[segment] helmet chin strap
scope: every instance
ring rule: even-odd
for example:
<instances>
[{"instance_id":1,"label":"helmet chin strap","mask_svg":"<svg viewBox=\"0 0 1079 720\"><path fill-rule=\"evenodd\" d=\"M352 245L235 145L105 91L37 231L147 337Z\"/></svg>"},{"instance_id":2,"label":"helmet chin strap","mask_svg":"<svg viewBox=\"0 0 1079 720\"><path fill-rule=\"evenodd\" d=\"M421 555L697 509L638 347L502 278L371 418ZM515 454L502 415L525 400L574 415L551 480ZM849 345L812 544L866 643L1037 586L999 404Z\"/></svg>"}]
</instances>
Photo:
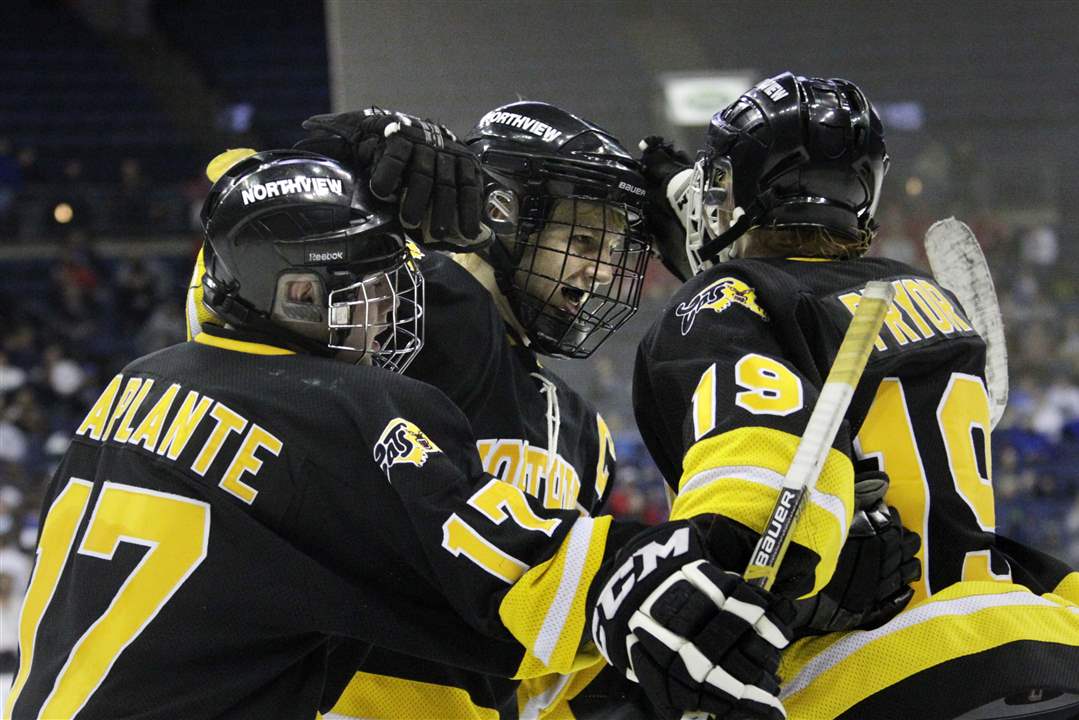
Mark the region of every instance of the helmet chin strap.
<instances>
[{"instance_id":1,"label":"helmet chin strap","mask_svg":"<svg viewBox=\"0 0 1079 720\"><path fill-rule=\"evenodd\" d=\"M493 268L499 291L508 298L512 293L512 284L513 274L516 268L516 262L504 242L504 235L498 234L487 247L476 252Z\"/></svg>"},{"instance_id":2,"label":"helmet chin strap","mask_svg":"<svg viewBox=\"0 0 1079 720\"><path fill-rule=\"evenodd\" d=\"M722 251L731 245L749 229L754 222L748 214L743 214L733 225L717 237L704 244L698 253L702 261L714 261Z\"/></svg>"}]
</instances>

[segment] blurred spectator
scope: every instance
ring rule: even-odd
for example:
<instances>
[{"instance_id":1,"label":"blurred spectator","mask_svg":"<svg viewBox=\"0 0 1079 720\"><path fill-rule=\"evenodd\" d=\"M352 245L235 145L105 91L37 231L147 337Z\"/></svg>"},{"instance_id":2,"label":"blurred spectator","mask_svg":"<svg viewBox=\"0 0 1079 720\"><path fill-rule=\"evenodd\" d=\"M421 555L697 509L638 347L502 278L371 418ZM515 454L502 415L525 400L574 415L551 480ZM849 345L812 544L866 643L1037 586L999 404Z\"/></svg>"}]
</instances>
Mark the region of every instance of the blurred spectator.
<instances>
[{"instance_id":1,"label":"blurred spectator","mask_svg":"<svg viewBox=\"0 0 1079 720\"><path fill-rule=\"evenodd\" d=\"M124 229L125 234L144 234L152 229L152 217L149 193L140 162L136 158L127 157L120 162L120 183L116 206L112 220Z\"/></svg>"},{"instance_id":2,"label":"blurred spectator","mask_svg":"<svg viewBox=\"0 0 1079 720\"><path fill-rule=\"evenodd\" d=\"M183 341L186 335L186 325L181 301L161 303L154 311L136 337L136 346L138 355L146 354Z\"/></svg>"},{"instance_id":3,"label":"blurred spectator","mask_svg":"<svg viewBox=\"0 0 1079 720\"><path fill-rule=\"evenodd\" d=\"M899 207L892 206L884 211L879 221L880 225L880 233L871 246L870 254L874 256L882 256L918 267L925 265L920 241L914 239L909 233L910 228L903 222L903 217Z\"/></svg>"},{"instance_id":4,"label":"blurred spectator","mask_svg":"<svg viewBox=\"0 0 1079 720\"><path fill-rule=\"evenodd\" d=\"M32 570L32 561L13 542L16 518L13 513L13 509L18 507L21 502L21 494L13 491L9 487L0 493L0 572L9 576L16 588L20 590L26 587Z\"/></svg>"},{"instance_id":5,"label":"blurred spectator","mask_svg":"<svg viewBox=\"0 0 1079 720\"><path fill-rule=\"evenodd\" d=\"M19 615L22 601L23 589L6 570L0 566L0 675L6 675L13 674L17 669L18 635Z\"/></svg>"},{"instance_id":6,"label":"blurred spectator","mask_svg":"<svg viewBox=\"0 0 1079 720\"><path fill-rule=\"evenodd\" d=\"M6 357L12 364L24 370L33 367L37 360L36 343L36 334L32 325L28 321L5 329L2 346Z\"/></svg>"},{"instance_id":7,"label":"blurred spectator","mask_svg":"<svg viewBox=\"0 0 1079 720\"><path fill-rule=\"evenodd\" d=\"M25 435L17 425L5 418L0 420L0 462L16 464L22 463L26 459L28 448L28 444Z\"/></svg>"},{"instance_id":8,"label":"blurred spectator","mask_svg":"<svg viewBox=\"0 0 1079 720\"><path fill-rule=\"evenodd\" d=\"M39 164L36 150L33 147L25 146L18 150L16 157L20 173L23 181L29 183L40 182L46 179L43 175Z\"/></svg>"},{"instance_id":9,"label":"blurred spectator","mask_svg":"<svg viewBox=\"0 0 1079 720\"><path fill-rule=\"evenodd\" d=\"M7 356L5 352L0 352L0 397L19 388L26 382L27 374L23 369L8 363Z\"/></svg>"},{"instance_id":10,"label":"blurred spectator","mask_svg":"<svg viewBox=\"0 0 1079 720\"><path fill-rule=\"evenodd\" d=\"M1050 228L1046 226L1039 226L1030 229L1023 234L1020 239L1021 255L1024 262L1040 271L1044 271L1050 268L1057 262L1059 251L1056 233Z\"/></svg>"},{"instance_id":11,"label":"blurred spectator","mask_svg":"<svg viewBox=\"0 0 1079 720\"><path fill-rule=\"evenodd\" d=\"M115 282L117 307L121 308L121 322L126 331L133 332L143 325L154 309L157 301L157 290L160 280L148 269L146 261L142 258L135 258L122 264L116 274Z\"/></svg>"}]
</instances>

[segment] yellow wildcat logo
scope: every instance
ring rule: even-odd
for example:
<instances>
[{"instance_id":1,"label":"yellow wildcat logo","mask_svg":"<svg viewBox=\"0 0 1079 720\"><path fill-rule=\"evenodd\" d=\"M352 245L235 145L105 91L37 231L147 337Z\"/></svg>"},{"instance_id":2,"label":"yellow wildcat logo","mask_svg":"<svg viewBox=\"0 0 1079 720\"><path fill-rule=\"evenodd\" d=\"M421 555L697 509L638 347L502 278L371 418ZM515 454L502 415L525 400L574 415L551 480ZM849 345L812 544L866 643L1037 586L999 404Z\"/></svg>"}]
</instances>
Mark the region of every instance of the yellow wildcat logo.
<instances>
[{"instance_id":1,"label":"yellow wildcat logo","mask_svg":"<svg viewBox=\"0 0 1079 720\"><path fill-rule=\"evenodd\" d=\"M421 467L426 463L430 454L442 452L415 424L402 418L395 418L390 421L382 432L373 449L374 459L388 476L391 465L406 463Z\"/></svg>"},{"instance_id":2,"label":"yellow wildcat logo","mask_svg":"<svg viewBox=\"0 0 1079 720\"><path fill-rule=\"evenodd\" d=\"M691 329L697 315L702 311L707 309L721 313L733 305L739 305L756 314L766 322L769 318L756 301L755 290L743 281L733 277L724 277L711 284L689 301L680 303L675 314L682 319L682 334L687 335Z\"/></svg>"}]
</instances>

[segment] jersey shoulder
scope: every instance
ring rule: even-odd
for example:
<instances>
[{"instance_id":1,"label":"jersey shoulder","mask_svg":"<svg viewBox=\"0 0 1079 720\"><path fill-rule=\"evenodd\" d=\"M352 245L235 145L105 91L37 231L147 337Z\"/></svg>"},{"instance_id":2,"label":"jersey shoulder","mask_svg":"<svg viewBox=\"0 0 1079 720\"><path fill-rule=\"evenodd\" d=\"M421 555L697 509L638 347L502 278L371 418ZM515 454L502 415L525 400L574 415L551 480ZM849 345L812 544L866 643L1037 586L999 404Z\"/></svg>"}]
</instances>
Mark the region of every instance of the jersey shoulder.
<instances>
[{"instance_id":1,"label":"jersey shoulder","mask_svg":"<svg viewBox=\"0 0 1079 720\"><path fill-rule=\"evenodd\" d=\"M493 324L501 324L501 319L488 291L479 280L452 258L443 254L431 252L425 255L418 263L425 280L425 292L429 310L428 320L436 322L444 317L457 321L450 326L465 330L465 338L473 335L460 326L467 324L482 329Z\"/></svg>"},{"instance_id":2,"label":"jersey shoulder","mask_svg":"<svg viewBox=\"0 0 1079 720\"><path fill-rule=\"evenodd\" d=\"M443 392L428 384L376 367L355 365L328 358L298 354L262 355L207 345L208 332L200 336L203 340L183 343L142 358L128 365L121 374L159 378L159 385L178 384L183 392L194 392L228 408L232 412L288 441L289 445L324 468L346 476L357 463L368 464L381 438L405 428L416 438L428 432L451 434L441 442L449 448L465 438L471 447L470 424Z\"/></svg>"},{"instance_id":3,"label":"jersey shoulder","mask_svg":"<svg viewBox=\"0 0 1079 720\"><path fill-rule=\"evenodd\" d=\"M674 294L641 343L641 353L654 360L669 356L681 357L695 347L708 354L713 344L737 338L753 344L754 339L770 337L773 332L773 315L787 303L795 291L782 273L766 266L757 267L750 261L734 261L718 265L691 279Z\"/></svg>"},{"instance_id":4,"label":"jersey shoulder","mask_svg":"<svg viewBox=\"0 0 1079 720\"><path fill-rule=\"evenodd\" d=\"M438 387L460 407L470 414L484 404L493 376L504 361L510 349L505 325L489 292L476 278L449 257L436 253L428 253L419 263L425 279L425 333L424 346L406 371L408 376Z\"/></svg>"}]
</instances>

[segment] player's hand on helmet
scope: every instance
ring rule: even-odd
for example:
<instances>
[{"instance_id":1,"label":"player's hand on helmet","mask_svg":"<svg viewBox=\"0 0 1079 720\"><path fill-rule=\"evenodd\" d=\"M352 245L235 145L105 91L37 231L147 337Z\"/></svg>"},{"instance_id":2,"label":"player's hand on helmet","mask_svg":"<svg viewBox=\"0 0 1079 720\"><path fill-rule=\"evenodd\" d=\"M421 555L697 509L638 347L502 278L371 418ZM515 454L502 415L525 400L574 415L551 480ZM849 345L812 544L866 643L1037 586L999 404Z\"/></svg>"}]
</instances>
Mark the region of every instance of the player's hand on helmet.
<instances>
[{"instance_id":1,"label":"player's hand on helmet","mask_svg":"<svg viewBox=\"0 0 1079 720\"><path fill-rule=\"evenodd\" d=\"M670 272L683 281L687 280L692 274L685 252L686 226L687 219L677 206L678 202L683 199L692 174L692 159L659 136L649 136L640 142L639 147L642 152L640 160L647 183L647 196L651 205L647 218L649 228L655 239L655 247L661 259Z\"/></svg>"},{"instance_id":2,"label":"player's hand on helmet","mask_svg":"<svg viewBox=\"0 0 1079 720\"><path fill-rule=\"evenodd\" d=\"M920 564L915 556L921 544L920 535L903 527L898 511L883 501L890 480L884 472L872 471L857 474L855 478L855 511L848 537L841 551L833 577L818 595L796 603L797 617L795 624L798 635L803 635L855 629L870 629L883 624L899 613L911 600L914 591L908 586L921 576Z\"/></svg>"},{"instance_id":3,"label":"player's hand on helmet","mask_svg":"<svg viewBox=\"0 0 1079 720\"><path fill-rule=\"evenodd\" d=\"M490 239L490 231L481 222L481 169L477 157L445 126L407 114L375 108L360 111L312 116L302 124L310 134L295 147L324 154L370 174L370 190L380 200L397 201L402 225L411 230L418 230L422 241L434 249L473 250Z\"/></svg>"},{"instance_id":4,"label":"player's hand on helmet","mask_svg":"<svg viewBox=\"0 0 1079 720\"><path fill-rule=\"evenodd\" d=\"M780 701L777 671L780 651L790 642L793 608L788 601L745 583L739 575L726 571L708 561L694 521L671 521L641 533L622 549L597 580L598 593L593 606L591 627L593 639L608 662L639 684L661 717L678 718L685 711L702 711L715 716L777 720L787 717Z\"/></svg>"}]
</instances>

